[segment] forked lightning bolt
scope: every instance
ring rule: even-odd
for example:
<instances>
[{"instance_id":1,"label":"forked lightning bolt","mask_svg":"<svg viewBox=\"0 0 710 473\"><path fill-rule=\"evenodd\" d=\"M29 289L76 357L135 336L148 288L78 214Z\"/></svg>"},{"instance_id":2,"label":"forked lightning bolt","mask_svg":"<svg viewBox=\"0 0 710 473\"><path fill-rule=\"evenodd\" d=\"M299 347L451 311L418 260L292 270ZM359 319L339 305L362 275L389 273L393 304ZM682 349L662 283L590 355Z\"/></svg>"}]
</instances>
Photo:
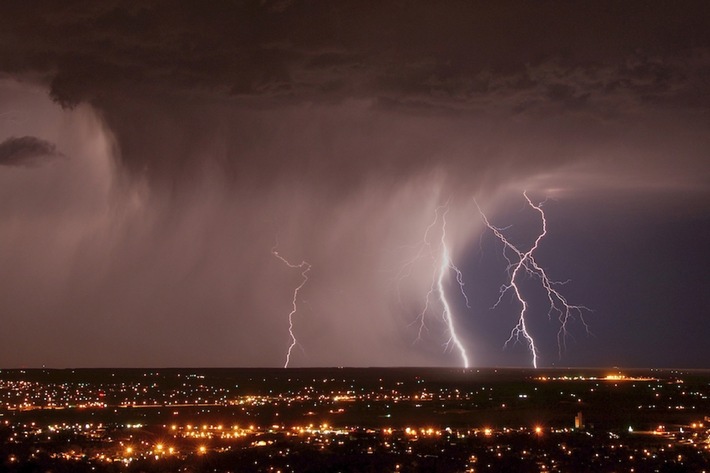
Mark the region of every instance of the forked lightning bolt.
<instances>
[{"instance_id":1,"label":"forked lightning bolt","mask_svg":"<svg viewBox=\"0 0 710 473\"><path fill-rule=\"evenodd\" d=\"M587 307L569 304L566 298L554 287L566 283L552 281L544 270L537 262L534 257L534 253L538 248L540 243L547 234L547 223L542 205L533 203L525 191L523 195L530 207L539 213L542 227L540 232L529 250L525 252L521 251L506 238L501 229L492 225L479 206L478 209L486 225L504 245L503 253L508 263L508 271L510 275L510 282L502 286L498 299L493 308L498 307L505 293L512 289L521 307L517 323L504 345L524 340L532 355L532 364L536 369L538 365L539 353L533 337L528 330L526 318L529 306L522 293L518 284L521 273L537 278L546 292L549 303L548 317L552 317L553 312L557 312L560 325L558 333L558 355L561 356L568 333L567 328L568 323L576 314L588 332L588 327L583 316L583 312L591 310ZM517 261L512 261L507 254L507 249L512 250L517 257Z\"/></svg>"},{"instance_id":2,"label":"forked lightning bolt","mask_svg":"<svg viewBox=\"0 0 710 473\"><path fill-rule=\"evenodd\" d=\"M294 290L292 301L292 309L288 316L290 343L286 355L284 367L285 369L289 366L292 350L297 344L297 340L294 333L294 321L293 319L298 309L297 302L300 290L304 287L308 280L308 273L311 269L311 265L304 260L299 264L293 264L278 253L277 246L274 246L271 251L274 256L279 259L289 267L301 269L302 281Z\"/></svg>"},{"instance_id":3,"label":"forked lightning bolt","mask_svg":"<svg viewBox=\"0 0 710 473\"><path fill-rule=\"evenodd\" d=\"M459 353L465 368L469 368L469 360L464 346L457 333L450 304L447 297L444 285L447 276L453 271L456 275L456 279L467 307L470 307L468 299L464 291L462 273L452 261L446 241L446 216L449 210L448 203L436 208L434 219L426 228L422 242L417 247L417 254L410 260L404 264L398 275L399 281L411 275L413 265L422 258L432 259L432 280L429 290L426 295L423 309L418 315L414 322L419 322L419 329L416 341L422 338L423 331L427 329L425 320L432 304L431 299L436 292L442 308L442 316L447 328L449 338L446 344L447 348L455 346ZM440 221L441 234L438 247L433 244L430 239L430 234Z\"/></svg>"}]
</instances>

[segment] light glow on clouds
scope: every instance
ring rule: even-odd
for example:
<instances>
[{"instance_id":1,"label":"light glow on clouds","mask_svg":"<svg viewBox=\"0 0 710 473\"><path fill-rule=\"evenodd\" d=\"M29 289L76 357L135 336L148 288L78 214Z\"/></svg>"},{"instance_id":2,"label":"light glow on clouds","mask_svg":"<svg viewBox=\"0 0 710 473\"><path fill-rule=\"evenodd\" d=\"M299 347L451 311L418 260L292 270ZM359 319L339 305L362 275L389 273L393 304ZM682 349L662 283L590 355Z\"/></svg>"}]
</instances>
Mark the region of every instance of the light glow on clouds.
<instances>
[{"instance_id":1,"label":"light glow on clouds","mask_svg":"<svg viewBox=\"0 0 710 473\"><path fill-rule=\"evenodd\" d=\"M527 364L527 353L500 350L515 314L488 312L496 265L485 255L485 225L477 218L476 201L492 217L516 211L509 203L526 189L536 196L556 198L555 228L540 249L554 268L585 254L631 254L626 245L641 238L630 230L673 222L673 228L705 228L710 178L707 80L710 63L707 8L702 1L685 9L663 4L652 10L632 3L587 6L496 4L385 2L366 12L358 1L337 4L261 2L252 9L235 4L192 12L157 2L134 8L112 3L47 6L38 14L19 4L0 17L0 148L6 142L6 163L0 162L0 300L4 301L0 356L6 366L282 366L289 326L283 318L292 309L297 277L269 251L277 234L281 255L297 255L312 266L298 306L298 365L461 365L460 353L442 349L447 327L431 321L431 332L417 341L421 296L432 288L431 261L418 261L398 290L395 282L408 246L420 240L438 206L448 202L446 245L461 272L472 306L450 300L456 334L476 365ZM585 305L612 308L594 315L598 326L612 323L611 311L626 300L597 280L587 280ZM675 301L694 301L686 314L704 313L703 301L686 294L696 278L675 285ZM608 249L589 245L581 251L571 243L591 233L607 238ZM659 294L651 273L637 281L645 293ZM564 274L573 280L594 273L594 264ZM455 295L457 281L441 279L442 292ZM538 337L541 352L555 352L544 337ZM674 254L666 264L686 265ZM672 248L681 231L662 244ZM638 256L628 267L648 261ZM639 22L632 29L623 17Z\"/></svg>"}]
</instances>

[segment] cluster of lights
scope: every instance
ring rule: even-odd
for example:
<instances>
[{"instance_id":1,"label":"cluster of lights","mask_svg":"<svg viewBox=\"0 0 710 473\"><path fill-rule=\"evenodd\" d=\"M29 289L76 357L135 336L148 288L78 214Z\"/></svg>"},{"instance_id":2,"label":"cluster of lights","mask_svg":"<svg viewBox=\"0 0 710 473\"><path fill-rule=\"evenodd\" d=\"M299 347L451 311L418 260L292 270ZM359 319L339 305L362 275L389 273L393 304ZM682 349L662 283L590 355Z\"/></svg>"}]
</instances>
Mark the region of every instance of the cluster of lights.
<instances>
[{"instance_id":1,"label":"cluster of lights","mask_svg":"<svg viewBox=\"0 0 710 473\"><path fill-rule=\"evenodd\" d=\"M638 376L629 376L621 374L609 374L603 377L591 376L585 376L581 375L575 376L569 376L565 375L561 376L539 376L532 379L538 381L574 381L623 381L646 382L659 382L658 378Z\"/></svg>"}]
</instances>

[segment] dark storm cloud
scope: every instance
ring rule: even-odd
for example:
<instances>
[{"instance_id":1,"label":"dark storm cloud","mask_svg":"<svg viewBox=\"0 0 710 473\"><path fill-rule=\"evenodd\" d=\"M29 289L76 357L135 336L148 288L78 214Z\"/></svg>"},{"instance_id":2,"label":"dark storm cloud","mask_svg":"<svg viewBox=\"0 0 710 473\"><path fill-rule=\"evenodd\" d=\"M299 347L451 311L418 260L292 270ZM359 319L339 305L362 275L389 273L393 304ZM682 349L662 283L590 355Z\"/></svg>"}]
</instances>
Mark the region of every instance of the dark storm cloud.
<instances>
[{"instance_id":1,"label":"dark storm cloud","mask_svg":"<svg viewBox=\"0 0 710 473\"><path fill-rule=\"evenodd\" d=\"M704 1L663 2L563 1L434 2L411 0L377 1L70 1L7 2L0 18L0 114L22 110L27 120L0 120L0 137L31 135L48 139L73 158L66 166L44 166L32 173L6 166L0 172L0 292L8 322L0 344L0 356L16 364L55 360L59 364L95 364L280 365L287 337L286 319L300 274L274 258L270 251L278 235L280 255L313 265L296 322L300 346L295 358L302 364L457 364L456 354L443 353L435 319L429 340L413 344L412 323L432 282L428 261L400 285L392 279L411 256L405 246L421 240L440 203L451 202L446 238L457 258L465 256L481 227L472 197L493 214L511 192L519 200L521 191L563 198L571 215L595 207L641 220L678 214L656 204L684 192L687 215L704 215L708 204L710 130L710 9ZM476 339L488 340L487 306L457 317L473 353ZM18 333L33 333L40 342L32 352L20 346ZM500 363L495 353L479 349L475 363ZM594 221L597 233L617 236L615 225ZM619 248L640 236L617 235ZM573 245L550 259L574 255ZM487 341L497 349L506 338ZM475 266L483 279L491 272Z\"/></svg>"},{"instance_id":2,"label":"dark storm cloud","mask_svg":"<svg viewBox=\"0 0 710 473\"><path fill-rule=\"evenodd\" d=\"M11 166L25 166L29 167L39 165L48 159L63 156L56 148L54 144L36 137L27 136L21 137L12 137L7 139L0 143L0 165Z\"/></svg>"},{"instance_id":3,"label":"dark storm cloud","mask_svg":"<svg viewBox=\"0 0 710 473\"><path fill-rule=\"evenodd\" d=\"M287 2L217 2L207 8L200 2L72 2L27 6L19 3L8 6L0 22L3 47L0 56L6 72L33 71L49 77L54 97L65 105L98 98L127 87L138 87L213 92L237 96L272 96L307 99L318 97L381 96L401 100L422 100L455 106L495 92L541 91L554 100L581 99L587 94L623 90L640 99L689 93L707 67L709 9L704 2L577 2L497 2L491 5L472 2L333 2L321 1Z\"/></svg>"},{"instance_id":4,"label":"dark storm cloud","mask_svg":"<svg viewBox=\"0 0 710 473\"><path fill-rule=\"evenodd\" d=\"M260 134L259 118L238 116L219 107L283 109L287 105L343 103L348 100L366 100L376 109L411 115L433 114L492 122L497 134L540 135L540 127L555 128L560 124L539 125L539 118L599 134L605 122L625 123L659 111L679 114L676 121L706 121L710 97L705 92L710 74L710 11L704 2L657 3L625 2L439 2L407 1L385 2L269 1L218 2L206 7L200 2L73 2L8 5L0 21L0 63L5 73L44 79L54 100L69 106L86 101L101 109L118 138L122 159L128 170L161 179L194 174L193 166L202 164L193 147L215 141L214 129L232 129L241 138L223 144L228 149L243 149L239 156L220 160L235 176L271 176L306 168L320 175L356 184L371 172L374 163L366 158L334 157L345 153L337 148L326 160L337 160L339 164L303 163L303 154L279 152L277 158L249 158L250 134ZM412 155L410 159L376 158L379 167L404 173L425 170L432 157ZM170 137L184 135L187 128L196 139L183 136L167 149L136 153ZM549 157L529 152L524 161L548 166ZM576 144L564 152L574 156ZM518 122L497 122L513 116Z\"/></svg>"}]
</instances>

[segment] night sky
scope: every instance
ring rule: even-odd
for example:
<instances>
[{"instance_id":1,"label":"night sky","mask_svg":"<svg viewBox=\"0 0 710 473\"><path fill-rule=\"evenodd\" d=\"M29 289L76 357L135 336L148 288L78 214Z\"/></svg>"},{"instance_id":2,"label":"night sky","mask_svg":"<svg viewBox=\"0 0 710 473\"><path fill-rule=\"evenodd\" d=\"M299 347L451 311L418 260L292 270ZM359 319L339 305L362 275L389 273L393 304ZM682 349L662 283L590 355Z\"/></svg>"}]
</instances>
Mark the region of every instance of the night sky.
<instances>
[{"instance_id":1,"label":"night sky","mask_svg":"<svg viewBox=\"0 0 710 473\"><path fill-rule=\"evenodd\" d=\"M570 281L555 287L570 303L591 308L570 318L563 348L558 347L559 318L550 311L539 279L522 271L519 288L527 303L526 328L536 344L540 366L710 367L710 6L706 1L638 2L293 1L176 2L142 1L5 2L0 9L0 367L283 366L290 342L288 317L305 268L288 267L273 251L295 266L307 261L311 268L297 294L290 366L462 366L436 285L440 276L453 327L473 366L532 366L526 342L505 344L519 319L520 303L509 290L494 309L500 287L510 281L506 258L517 260L485 225L480 210L524 254L541 232L540 215L526 203L523 191L546 212L547 230L533 257L554 281ZM445 248L460 271L468 308L450 267L440 274Z\"/></svg>"}]
</instances>

